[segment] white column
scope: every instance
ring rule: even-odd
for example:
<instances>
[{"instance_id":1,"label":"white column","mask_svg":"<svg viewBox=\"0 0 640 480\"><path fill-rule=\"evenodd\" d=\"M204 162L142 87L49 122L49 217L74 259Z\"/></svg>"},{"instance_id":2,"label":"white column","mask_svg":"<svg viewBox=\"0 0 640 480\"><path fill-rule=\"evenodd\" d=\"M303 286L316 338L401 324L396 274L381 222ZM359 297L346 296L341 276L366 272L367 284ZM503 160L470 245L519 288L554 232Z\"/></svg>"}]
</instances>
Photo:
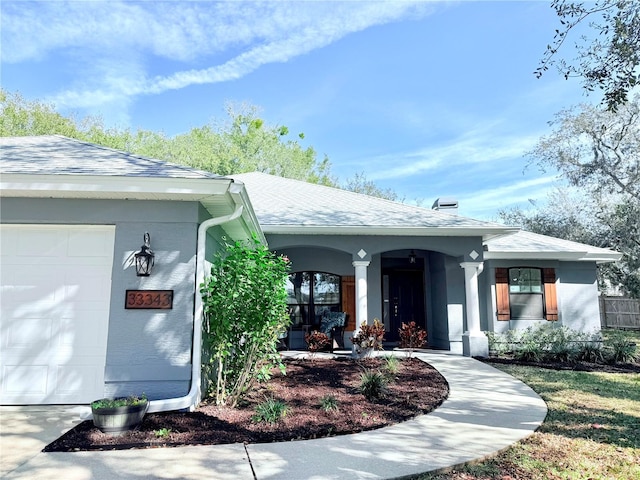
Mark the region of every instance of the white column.
<instances>
[{"instance_id":1,"label":"white column","mask_svg":"<svg viewBox=\"0 0 640 480\"><path fill-rule=\"evenodd\" d=\"M353 265L355 268L355 283L356 305L356 332L358 331L362 322L368 321L367 302L367 269L371 261L353 261Z\"/></svg>"},{"instance_id":2,"label":"white column","mask_svg":"<svg viewBox=\"0 0 640 480\"><path fill-rule=\"evenodd\" d=\"M481 269L483 264L482 262L464 262L459 265L465 270L465 285L467 326L466 333L477 334L481 332L480 327L480 313L479 304L478 279L479 269Z\"/></svg>"},{"instance_id":3,"label":"white column","mask_svg":"<svg viewBox=\"0 0 640 480\"><path fill-rule=\"evenodd\" d=\"M463 354L466 356L488 356L488 340L481 330L480 323L480 314L478 284L478 276L483 270L483 262L463 262L459 265L465 270L465 287L467 328L463 336Z\"/></svg>"}]
</instances>

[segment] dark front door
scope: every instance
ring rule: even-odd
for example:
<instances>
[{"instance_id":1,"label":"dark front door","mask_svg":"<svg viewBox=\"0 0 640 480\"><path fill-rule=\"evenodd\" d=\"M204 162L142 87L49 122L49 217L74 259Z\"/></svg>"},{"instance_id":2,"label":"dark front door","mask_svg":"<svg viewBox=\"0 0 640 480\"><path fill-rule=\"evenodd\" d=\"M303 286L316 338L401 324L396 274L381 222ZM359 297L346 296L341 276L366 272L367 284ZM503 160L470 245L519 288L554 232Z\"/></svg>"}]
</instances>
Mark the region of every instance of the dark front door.
<instances>
[{"instance_id":1,"label":"dark front door","mask_svg":"<svg viewBox=\"0 0 640 480\"><path fill-rule=\"evenodd\" d=\"M423 272L418 270L407 270L395 269L393 270L385 270L383 284L385 289L383 296L385 317L389 319L389 330L385 337L387 341L399 341L398 330L403 323L415 321L418 326L424 329L426 328L425 303L424 280Z\"/></svg>"}]
</instances>

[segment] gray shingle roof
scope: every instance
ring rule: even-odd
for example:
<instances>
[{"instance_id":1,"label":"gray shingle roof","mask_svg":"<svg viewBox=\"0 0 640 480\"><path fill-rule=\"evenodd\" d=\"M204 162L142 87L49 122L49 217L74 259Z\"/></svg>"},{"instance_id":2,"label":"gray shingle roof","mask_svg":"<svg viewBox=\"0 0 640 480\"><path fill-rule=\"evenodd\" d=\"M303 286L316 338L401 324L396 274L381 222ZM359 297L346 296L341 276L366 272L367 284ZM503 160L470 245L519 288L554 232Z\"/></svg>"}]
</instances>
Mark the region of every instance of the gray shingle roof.
<instances>
[{"instance_id":1,"label":"gray shingle roof","mask_svg":"<svg viewBox=\"0 0 640 480\"><path fill-rule=\"evenodd\" d=\"M502 233L513 229L500 224L473 219L434 210L400 203L343 190L265 174L255 172L231 176L245 184L258 218L266 232L293 227L330 227L370 229L382 228L388 229L387 233L391 233L393 229L442 229L443 235L445 229L453 229L457 231L472 230L479 236L483 230Z\"/></svg>"},{"instance_id":2,"label":"gray shingle roof","mask_svg":"<svg viewBox=\"0 0 640 480\"><path fill-rule=\"evenodd\" d=\"M605 261L617 260L621 258L621 254L610 249L602 248L525 231L520 231L512 235L489 239L485 243L486 249L485 258L562 258L567 259Z\"/></svg>"},{"instance_id":3,"label":"gray shingle roof","mask_svg":"<svg viewBox=\"0 0 640 480\"><path fill-rule=\"evenodd\" d=\"M157 160L147 158L58 135L42 136L6 137L0 138L0 173L44 175L78 175L165 178L222 178L215 174Z\"/></svg>"}]
</instances>

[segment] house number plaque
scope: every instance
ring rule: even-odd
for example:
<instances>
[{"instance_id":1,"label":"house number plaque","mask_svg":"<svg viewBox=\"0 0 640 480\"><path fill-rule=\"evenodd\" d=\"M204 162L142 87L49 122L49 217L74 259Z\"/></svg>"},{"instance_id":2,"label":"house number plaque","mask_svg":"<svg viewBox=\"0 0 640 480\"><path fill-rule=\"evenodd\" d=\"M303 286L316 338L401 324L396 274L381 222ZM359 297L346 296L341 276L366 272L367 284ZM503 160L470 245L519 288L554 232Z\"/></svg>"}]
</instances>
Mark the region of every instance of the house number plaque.
<instances>
[{"instance_id":1,"label":"house number plaque","mask_svg":"<svg viewBox=\"0 0 640 480\"><path fill-rule=\"evenodd\" d=\"M173 290L126 290L125 309L172 309L173 303Z\"/></svg>"}]
</instances>

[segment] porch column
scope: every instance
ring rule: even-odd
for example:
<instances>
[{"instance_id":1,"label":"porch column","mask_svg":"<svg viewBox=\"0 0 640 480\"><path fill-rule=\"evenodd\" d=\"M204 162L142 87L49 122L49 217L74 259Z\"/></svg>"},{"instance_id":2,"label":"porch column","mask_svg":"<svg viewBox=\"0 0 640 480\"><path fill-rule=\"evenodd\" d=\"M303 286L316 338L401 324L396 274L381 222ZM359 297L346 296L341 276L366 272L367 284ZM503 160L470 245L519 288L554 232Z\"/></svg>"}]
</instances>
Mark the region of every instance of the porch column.
<instances>
[{"instance_id":1,"label":"porch column","mask_svg":"<svg viewBox=\"0 0 640 480\"><path fill-rule=\"evenodd\" d=\"M355 267L355 284L356 306L356 322L355 333L359 330L362 322L368 321L367 316L368 316L367 307L367 269L371 261L353 261L352 265Z\"/></svg>"},{"instance_id":2,"label":"porch column","mask_svg":"<svg viewBox=\"0 0 640 480\"><path fill-rule=\"evenodd\" d=\"M485 334L481 331L480 324L480 314L478 284L478 276L483 270L483 262L463 262L459 265L465 270L465 288L467 329L462 336L463 344L463 354L466 356L473 356L488 357L488 340Z\"/></svg>"}]
</instances>

